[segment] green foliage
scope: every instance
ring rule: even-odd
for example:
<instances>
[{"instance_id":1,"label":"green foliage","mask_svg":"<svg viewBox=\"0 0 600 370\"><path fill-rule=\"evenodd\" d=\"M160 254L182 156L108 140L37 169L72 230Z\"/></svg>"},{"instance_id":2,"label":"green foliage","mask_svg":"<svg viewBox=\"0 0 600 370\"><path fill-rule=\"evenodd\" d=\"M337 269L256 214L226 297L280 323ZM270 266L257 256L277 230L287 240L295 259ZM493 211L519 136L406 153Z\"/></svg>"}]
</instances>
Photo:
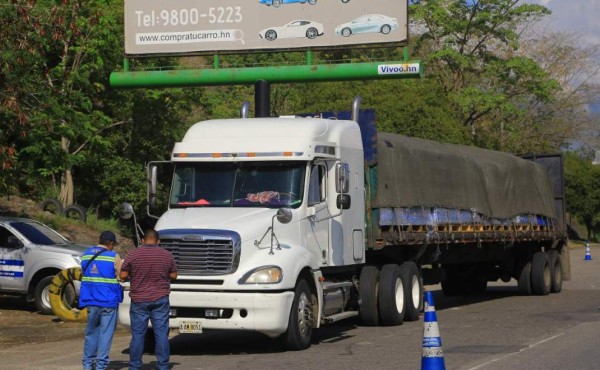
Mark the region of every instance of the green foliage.
<instances>
[{"instance_id":1,"label":"green foliage","mask_svg":"<svg viewBox=\"0 0 600 370\"><path fill-rule=\"evenodd\" d=\"M557 150L564 142L555 142L537 134L547 129L548 116L543 121L539 117L543 106L551 103L555 95L561 88L538 63L520 53L520 29L525 25L550 13L548 9L536 4L529 4L511 0L480 0L476 1L438 0L416 1L410 8L411 18L422 32L415 42L415 51L423 57L430 72L448 96L447 102L455 108L457 119L471 129L476 145L522 153L535 152L541 150ZM519 135L514 132L520 132L527 128L527 134Z\"/></svg>"},{"instance_id":2,"label":"green foliage","mask_svg":"<svg viewBox=\"0 0 600 370\"><path fill-rule=\"evenodd\" d=\"M590 160L583 159L573 152L568 152L565 156L565 196L567 200L567 211L577 217L586 227L588 231L587 239L589 240L593 237L594 231L600 229L600 167L593 165Z\"/></svg>"}]
</instances>

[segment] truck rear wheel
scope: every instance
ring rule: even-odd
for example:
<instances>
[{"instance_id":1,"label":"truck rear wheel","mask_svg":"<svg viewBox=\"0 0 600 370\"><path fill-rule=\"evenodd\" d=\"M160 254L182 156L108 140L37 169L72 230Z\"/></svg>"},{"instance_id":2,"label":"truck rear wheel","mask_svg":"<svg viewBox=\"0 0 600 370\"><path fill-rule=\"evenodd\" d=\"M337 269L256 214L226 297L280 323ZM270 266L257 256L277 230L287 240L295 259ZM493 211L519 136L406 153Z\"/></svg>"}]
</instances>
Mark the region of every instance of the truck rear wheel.
<instances>
[{"instance_id":1,"label":"truck rear wheel","mask_svg":"<svg viewBox=\"0 0 600 370\"><path fill-rule=\"evenodd\" d=\"M549 294L551 287L551 279L550 262L547 254L543 252L536 252L533 257L531 267L531 281L532 293L536 295L545 295Z\"/></svg>"},{"instance_id":2,"label":"truck rear wheel","mask_svg":"<svg viewBox=\"0 0 600 370\"><path fill-rule=\"evenodd\" d=\"M378 290L378 299L379 313L382 323L386 325L399 325L403 323L405 312L405 293L404 289L405 283L401 280L400 267L396 264L385 264L381 270L379 279Z\"/></svg>"},{"instance_id":3,"label":"truck rear wheel","mask_svg":"<svg viewBox=\"0 0 600 370\"><path fill-rule=\"evenodd\" d=\"M518 289L521 294L526 295L531 295L532 291L531 284L531 262L527 261L523 266L520 272L518 280Z\"/></svg>"},{"instance_id":4,"label":"truck rear wheel","mask_svg":"<svg viewBox=\"0 0 600 370\"><path fill-rule=\"evenodd\" d=\"M400 267L400 276L404 284L405 304L404 321L418 321L420 313L423 306L423 288L421 279L418 268L414 262L404 262Z\"/></svg>"},{"instance_id":5,"label":"truck rear wheel","mask_svg":"<svg viewBox=\"0 0 600 370\"><path fill-rule=\"evenodd\" d=\"M360 300L359 309L359 313L362 324L368 326L376 326L379 324L378 303L378 290L379 270L374 266L365 266L361 271L359 282L359 294Z\"/></svg>"},{"instance_id":6,"label":"truck rear wheel","mask_svg":"<svg viewBox=\"0 0 600 370\"><path fill-rule=\"evenodd\" d=\"M549 260L551 276L551 286L550 293L557 293L561 292L563 279L562 278L562 264L560 254L558 251L553 249L548 251L547 253Z\"/></svg>"},{"instance_id":7,"label":"truck rear wheel","mask_svg":"<svg viewBox=\"0 0 600 370\"><path fill-rule=\"evenodd\" d=\"M311 340L313 324L313 304L315 297L311 291L306 280L302 279L296 285L294 298L290 314L287 331L283 336L285 347L289 350L303 350L309 348L311 344Z\"/></svg>"}]
</instances>

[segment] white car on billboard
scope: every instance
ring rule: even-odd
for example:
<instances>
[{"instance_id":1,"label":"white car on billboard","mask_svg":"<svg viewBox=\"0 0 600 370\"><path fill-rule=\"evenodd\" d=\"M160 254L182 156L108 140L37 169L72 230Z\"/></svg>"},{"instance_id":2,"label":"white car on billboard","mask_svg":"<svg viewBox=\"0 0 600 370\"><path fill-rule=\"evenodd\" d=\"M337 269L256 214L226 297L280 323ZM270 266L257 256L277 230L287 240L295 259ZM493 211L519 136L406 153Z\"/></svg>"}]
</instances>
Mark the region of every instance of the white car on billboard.
<instances>
[{"instance_id":1,"label":"white car on billboard","mask_svg":"<svg viewBox=\"0 0 600 370\"><path fill-rule=\"evenodd\" d=\"M324 34L324 30L323 25L320 23L308 20L296 20L282 26L266 28L259 32L259 37L267 40L272 41L278 38L282 39L287 38L307 37L309 39L313 39Z\"/></svg>"},{"instance_id":2,"label":"white car on billboard","mask_svg":"<svg viewBox=\"0 0 600 370\"><path fill-rule=\"evenodd\" d=\"M397 18L394 18L379 14L368 14L359 17L349 22L339 25L335 30L335 34L347 37L354 34L367 33L377 33L388 34L392 31L398 29L398 23Z\"/></svg>"}]
</instances>

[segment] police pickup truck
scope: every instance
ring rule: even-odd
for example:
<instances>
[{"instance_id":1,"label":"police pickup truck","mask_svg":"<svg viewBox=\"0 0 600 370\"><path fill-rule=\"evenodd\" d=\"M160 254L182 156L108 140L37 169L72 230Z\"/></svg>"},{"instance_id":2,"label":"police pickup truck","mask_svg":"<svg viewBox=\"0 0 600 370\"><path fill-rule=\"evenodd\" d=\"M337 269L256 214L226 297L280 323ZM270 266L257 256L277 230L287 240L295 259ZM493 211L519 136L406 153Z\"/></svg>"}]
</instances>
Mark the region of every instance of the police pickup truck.
<instances>
[{"instance_id":1,"label":"police pickup truck","mask_svg":"<svg viewBox=\"0 0 600 370\"><path fill-rule=\"evenodd\" d=\"M54 276L63 269L80 266L81 262L80 257L87 247L73 243L49 227L39 222L24 218L0 217L0 294L19 295L25 296L29 302L33 301L37 309L44 314L52 314L49 298L49 286Z\"/></svg>"}]
</instances>

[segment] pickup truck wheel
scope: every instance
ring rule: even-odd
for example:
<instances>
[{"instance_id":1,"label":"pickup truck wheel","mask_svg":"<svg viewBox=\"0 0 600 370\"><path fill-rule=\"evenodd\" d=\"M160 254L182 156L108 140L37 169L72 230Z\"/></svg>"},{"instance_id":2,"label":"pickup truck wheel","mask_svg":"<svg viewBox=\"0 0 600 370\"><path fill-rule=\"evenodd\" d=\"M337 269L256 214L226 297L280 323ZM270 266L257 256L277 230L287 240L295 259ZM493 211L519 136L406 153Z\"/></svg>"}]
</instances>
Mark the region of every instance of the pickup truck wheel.
<instances>
[{"instance_id":1,"label":"pickup truck wheel","mask_svg":"<svg viewBox=\"0 0 600 370\"><path fill-rule=\"evenodd\" d=\"M404 262L400 267L400 276L404 284L405 302L405 306L404 321L416 321L419 319L420 313L423 307L423 288L422 283L418 269L414 262Z\"/></svg>"},{"instance_id":2,"label":"pickup truck wheel","mask_svg":"<svg viewBox=\"0 0 600 370\"><path fill-rule=\"evenodd\" d=\"M536 295L545 295L549 294L551 286L551 279L550 262L547 254L543 252L536 252L533 257L531 267L531 279L532 293Z\"/></svg>"},{"instance_id":3,"label":"pickup truck wheel","mask_svg":"<svg viewBox=\"0 0 600 370\"><path fill-rule=\"evenodd\" d=\"M400 274L400 267L396 264L385 264L381 270L379 279L378 292L378 297L379 315L383 324L390 325L399 325L403 323L405 312L405 293L404 288L405 284L402 280Z\"/></svg>"},{"instance_id":4,"label":"pickup truck wheel","mask_svg":"<svg viewBox=\"0 0 600 370\"><path fill-rule=\"evenodd\" d=\"M302 279L296 284L295 292L290 314L287 331L283 336L285 347L289 350L303 350L309 348L311 344L311 340L314 317L313 316L313 302L317 299L311 291L307 282Z\"/></svg>"},{"instance_id":5,"label":"pickup truck wheel","mask_svg":"<svg viewBox=\"0 0 600 370\"><path fill-rule=\"evenodd\" d=\"M521 294L526 295L532 295L531 280L531 262L525 263L520 272L518 280L518 289Z\"/></svg>"},{"instance_id":6,"label":"pickup truck wheel","mask_svg":"<svg viewBox=\"0 0 600 370\"><path fill-rule=\"evenodd\" d=\"M34 291L34 300L36 308L44 315L49 315L53 313L52 308L50 304L50 285L53 279L53 276L47 276L40 280L37 284Z\"/></svg>"},{"instance_id":7,"label":"pickup truck wheel","mask_svg":"<svg viewBox=\"0 0 600 370\"><path fill-rule=\"evenodd\" d=\"M359 294L360 300L359 309L359 313L362 324L368 326L377 326L379 323L379 317L377 303L378 305L378 290L379 270L374 266L365 266L361 271L359 282Z\"/></svg>"},{"instance_id":8,"label":"pickup truck wheel","mask_svg":"<svg viewBox=\"0 0 600 370\"><path fill-rule=\"evenodd\" d=\"M549 250L547 253L550 263L549 261L551 276L551 286L550 293L557 293L561 292L563 279L562 278L562 264L560 254L557 250Z\"/></svg>"}]
</instances>

